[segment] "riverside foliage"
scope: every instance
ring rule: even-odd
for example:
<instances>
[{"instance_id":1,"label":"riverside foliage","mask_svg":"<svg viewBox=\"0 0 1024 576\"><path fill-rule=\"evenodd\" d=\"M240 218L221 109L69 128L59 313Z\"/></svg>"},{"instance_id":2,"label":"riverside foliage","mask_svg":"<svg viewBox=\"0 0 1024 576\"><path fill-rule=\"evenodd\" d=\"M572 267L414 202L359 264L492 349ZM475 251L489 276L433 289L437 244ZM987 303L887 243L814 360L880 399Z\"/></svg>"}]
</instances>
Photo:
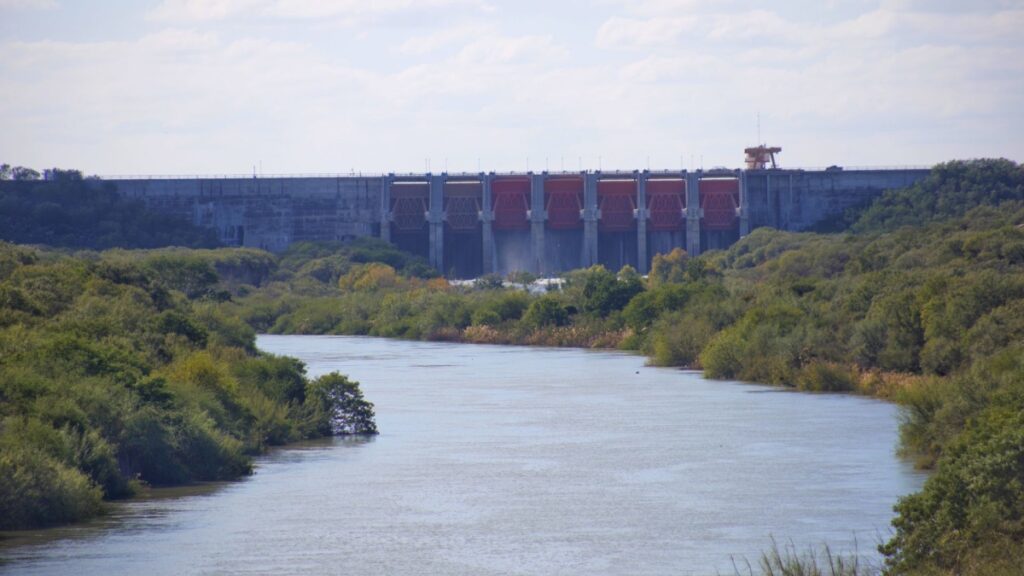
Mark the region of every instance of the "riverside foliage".
<instances>
[{"instance_id":1,"label":"riverside foliage","mask_svg":"<svg viewBox=\"0 0 1024 576\"><path fill-rule=\"evenodd\" d=\"M216 252L171 251L86 253L72 256L0 243L0 529L18 529L75 521L102 511L102 500L129 496L140 483L163 485L234 478L251 472L251 456L271 445L336 433L375 433L372 404L364 400L357 384L336 373L309 380L300 361L255 352L253 329L219 310L216 303L227 294L218 285L230 285L233 270L245 281L260 280L264 264L275 263L267 254L246 251Z\"/></svg>"}]
</instances>

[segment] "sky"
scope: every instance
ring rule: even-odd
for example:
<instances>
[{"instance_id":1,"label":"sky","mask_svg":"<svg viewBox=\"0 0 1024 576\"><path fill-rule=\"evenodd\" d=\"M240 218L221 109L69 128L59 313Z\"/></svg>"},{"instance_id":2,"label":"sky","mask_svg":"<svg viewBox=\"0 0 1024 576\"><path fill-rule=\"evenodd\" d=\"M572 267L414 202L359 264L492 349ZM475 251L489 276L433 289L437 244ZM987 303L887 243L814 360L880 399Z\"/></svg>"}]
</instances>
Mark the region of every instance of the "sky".
<instances>
[{"instance_id":1,"label":"sky","mask_svg":"<svg viewBox=\"0 0 1024 576\"><path fill-rule=\"evenodd\" d=\"M740 167L744 148L762 142L782 147L782 167L929 165L950 159L996 157L1024 161L1024 0L838 0L757 2L737 0L0 0L0 162L37 168L62 167L103 175L271 174L678 168Z\"/></svg>"}]
</instances>

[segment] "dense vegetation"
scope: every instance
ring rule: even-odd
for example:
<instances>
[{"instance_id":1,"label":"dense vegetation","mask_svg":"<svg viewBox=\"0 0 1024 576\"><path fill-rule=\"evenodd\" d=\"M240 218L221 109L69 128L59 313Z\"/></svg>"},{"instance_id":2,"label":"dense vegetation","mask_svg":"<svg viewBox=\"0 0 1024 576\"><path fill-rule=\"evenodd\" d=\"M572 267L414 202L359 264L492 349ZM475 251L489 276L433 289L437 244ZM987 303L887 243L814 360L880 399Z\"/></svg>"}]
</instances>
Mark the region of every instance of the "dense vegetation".
<instances>
[{"instance_id":1,"label":"dense vegetation","mask_svg":"<svg viewBox=\"0 0 1024 576\"><path fill-rule=\"evenodd\" d=\"M10 168L7 164L0 166L0 240L23 244L39 244L51 246L102 249L114 247L137 248L152 248L164 246L215 247L218 243L214 232L196 227L187 221L149 212L141 202L122 198L111 185L85 179L79 171L54 169L46 171L44 180L37 171L21 167Z\"/></svg>"},{"instance_id":2,"label":"dense vegetation","mask_svg":"<svg viewBox=\"0 0 1024 576\"><path fill-rule=\"evenodd\" d=\"M301 362L255 352L253 329L219 311L215 303L226 295L218 286L235 280L258 281L262 267L274 261L266 254L247 251L183 251L86 253L74 257L0 243L0 529L22 528L74 521L100 512L102 500L130 495L139 483L158 485L233 478L251 471L250 456L270 445L331 434L375 432L372 405L364 400L357 384L336 373L308 380Z\"/></svg>"}]
</instances>

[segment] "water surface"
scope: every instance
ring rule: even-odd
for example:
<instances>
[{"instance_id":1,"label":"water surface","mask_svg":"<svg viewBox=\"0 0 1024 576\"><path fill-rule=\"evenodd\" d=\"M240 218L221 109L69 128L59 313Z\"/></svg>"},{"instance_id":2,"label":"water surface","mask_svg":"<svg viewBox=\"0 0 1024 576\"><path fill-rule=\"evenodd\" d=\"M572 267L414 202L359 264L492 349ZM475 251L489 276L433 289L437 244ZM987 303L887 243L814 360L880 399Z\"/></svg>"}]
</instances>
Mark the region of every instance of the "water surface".
<instances>
[{"instance_id":1,"label":"water surface","mask_svg":"<svg viewBox=\"0 0 1024 576\"><path fill-rule=\"evenodd\" d=\"M895 456L898 416L895 406L860 397L795 393L747 384L703 380L697 373L646 367L642 358L621 353L394 341L352 337L260 336L260 349L302 358L313 376L338 370L360 381L367 397L376 403L381 435L368 441L335 439L276 451L259 461L256 475L243 481L171 493L165 497L118 504L112 516L80 526L25 535L0 549L9 561L0 573L100 575L115 574L454 574L732 574L732 558L755 560L772 538L801 547L828 542L835 548L871 554L878 541L887 537L892 505L899 496L916 490L924 478Z\"/></svg>"}]
</instances>

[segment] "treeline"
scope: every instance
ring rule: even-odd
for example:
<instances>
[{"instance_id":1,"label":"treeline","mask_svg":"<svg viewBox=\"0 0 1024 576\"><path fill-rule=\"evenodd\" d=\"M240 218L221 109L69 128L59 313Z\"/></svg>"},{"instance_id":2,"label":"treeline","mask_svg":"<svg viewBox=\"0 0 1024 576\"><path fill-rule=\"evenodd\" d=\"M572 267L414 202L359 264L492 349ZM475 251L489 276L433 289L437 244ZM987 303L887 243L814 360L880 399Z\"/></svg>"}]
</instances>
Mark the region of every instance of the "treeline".
<instances>
[{"instance_id":1,"label":"treeline","mask_svg":"<svg viewBox=\"0 0 1024 576\"><path fill-rule=\"evenodd\" d=\"M5 164L0 167L0 240L21 244L38 244L56 247L103 249L116 247L131 248L153 248L165 246L214 247L219 245L215 232L195 226L188 221L150 212L141 201L122 198L113 185L84 178L80 171L55 169L44 171L45 180L34 170L22 167L11 167Z\"/></svg>"},{"instance_id":2,"label":"treeline","mask_svg":"<svg viewBox=\"0 0 1024 576\"><path fill-rule=\"evenodd\" d=\"M935 472L921 493L903 499L897 508L895 537L883 547L891 573L1003 573L1024 562L1024 341L1024 169L1004 160L979 160L938 165L929 178L906 190L889 192L857 216L850 233L824 235L758 230L728 250L690 259L682 249L656 257L649 278L641 278L630 267L614 273L599 266L566 275L563 289L536 297L504 286L499 278L484 278L473 288L457 288L427 276L418 264L354 258L347 247L326 255L307 245L285 255L267 283L219 303L218 310L262 332L364 334L403 338L580 346L617 346L643 352L659 365L701 367L708 376L776 384L814 391L851 391L894 399L906 407L901 449Z\"/></svg>"},{"instance_id":3,"label":"treeline","mask_svg":"<svg viewBox=\"0 0 1024 576\"><path fill-rule=\"evenodd\" d=\"M372 405L364 400L357 384L336 373L309 380L301 363L293 359L256 353L253 329L218 309L217 302L228 295L220 286L236 272L243 282L258 279L261 267L272 261L267 254L244 251L186 251L82 253L75 257L0 243L0 529L19 529L75 521L102 511L102 500L129 496L140 484L163 485L234 478L251 472L251 457L270 445L333 434L375 432Z\"/></svg>"}]
</instances>

